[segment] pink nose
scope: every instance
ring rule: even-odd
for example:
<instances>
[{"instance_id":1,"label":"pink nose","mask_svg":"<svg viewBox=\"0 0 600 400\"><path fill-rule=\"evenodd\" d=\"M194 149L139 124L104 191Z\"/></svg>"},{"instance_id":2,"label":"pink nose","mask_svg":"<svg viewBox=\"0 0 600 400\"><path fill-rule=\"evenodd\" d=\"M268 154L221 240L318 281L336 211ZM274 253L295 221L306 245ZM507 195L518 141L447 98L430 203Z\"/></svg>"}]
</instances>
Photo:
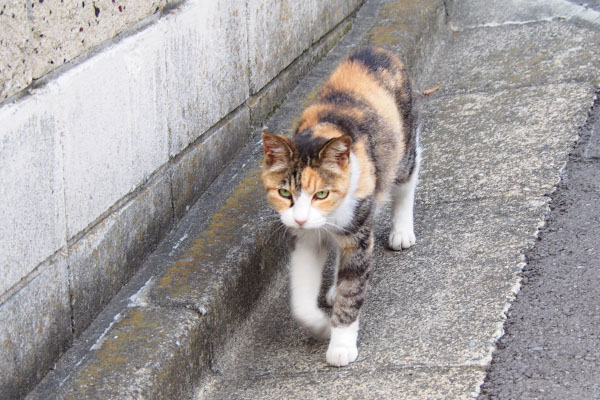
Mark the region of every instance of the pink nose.
<instances>
[{"instance_id":1,"label":"pink nose","mask_svg":"<svg viewBox=\"0 0 600 400\"><path fill-rule=\"evenodd\" d=\"M304 225L305 224L307 220L301 220L295 219L295 222L300 226Z\"/></svg>"}]
</instances>

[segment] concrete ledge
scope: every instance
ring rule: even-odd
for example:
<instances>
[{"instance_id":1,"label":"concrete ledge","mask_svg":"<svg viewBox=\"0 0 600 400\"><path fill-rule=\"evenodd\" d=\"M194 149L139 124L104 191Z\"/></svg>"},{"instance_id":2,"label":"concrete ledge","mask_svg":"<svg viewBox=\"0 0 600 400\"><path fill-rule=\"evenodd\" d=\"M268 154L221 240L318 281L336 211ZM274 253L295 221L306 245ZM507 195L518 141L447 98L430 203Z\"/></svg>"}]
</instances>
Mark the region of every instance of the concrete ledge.
<instances>
[{"instance_id":1,"label":"concrete ledge","mask_svg":"<svg viewBox=\"0 0 600 400\"><path fill-rule=\"evenodd\" d=\"M275 272L286 262L287 237L272 232L283 232L271 223L271 211L266 204L259 174L260 147L255 142L233 160L169 236L148 259L139 273L113 300L61 360L58 365L27 398L85 399L134 398L162 399L183 398L203 374L211 370L211 354L222 346L225 339L250 310L256 298Z\"/></svg>"},{"instance_id":2,"label":"concrete ledge","mask_svg":"<svg viewBox=\"0 0 600 400\"><path fill-rule=\"evenodd\" d=\"M67 258L61 251L43 263L38 269L38 273L25 288L0 305L0 313L2 320L0 327L0 361L2 368L0 383L3 398L10 398L22 396L25 388L33 386L43 378L49 367L49 360L56 360L72 343L69 299ZM35 358L31 354L41 355Z\"/></svg>"},{"instance_id":3,"label":"concrete ledge","mask_svg":"<svg viewBox=\"0 0 600 400\"><path fill-rule=\"evenodd\" d=\"M146 255L153 250L160 239L164 237L173 224L173 211L171 207L171 188L169 177L164 173L157 176L123 207L103 220L86 234L69 246L69 263L71 274L71 311L74 337L78 337L112 298L138 269Z\"/></svg>"},{"instance_id":4,"label":"concrete ledge","mask_svg":"<svg viewBox=\"0 0 600 400\"><path fill-rule=\"evenodd\" d=\"M32 393L28 398L37 399L59 398L64 399L131 399L138 398L157 399L170 399L183 398L183 394L191 388L196 377L193 371L197 370L197 363L206 357L206 348L201 341L202 337L198 335L202 323L196 313L183 309L175 310L147 307L142 309L133 307L123 315L118 316L108 333L91 346L90 356L82 360L76 372L56 388L56 392ZM152 386L147 385L149 381L154 382Z\"/></svg>"}]
</instances>

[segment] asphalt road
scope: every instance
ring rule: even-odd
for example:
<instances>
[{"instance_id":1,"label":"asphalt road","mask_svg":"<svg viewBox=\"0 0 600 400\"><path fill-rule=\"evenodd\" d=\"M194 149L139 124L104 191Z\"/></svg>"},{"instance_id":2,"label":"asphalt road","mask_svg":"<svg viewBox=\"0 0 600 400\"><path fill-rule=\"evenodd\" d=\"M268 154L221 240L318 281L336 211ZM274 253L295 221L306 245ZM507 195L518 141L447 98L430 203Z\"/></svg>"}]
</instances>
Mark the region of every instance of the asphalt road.
<instances>
[{"instance_id":1,"label":"asphalt road","mask_svg":"<svg viewBox=\"0 0 600 400\"><path fill-rule=\"evenodd\" d=\"M600 153L600 102L598 98L587 122L580 134L580 140L570 156L560 184L552 197L550 214L535 246L527 255L527 265L523 272L523 286L511 308L505 326L505 334L500 340L479 399L600 399Z\"/></svg>"}]
</instances>

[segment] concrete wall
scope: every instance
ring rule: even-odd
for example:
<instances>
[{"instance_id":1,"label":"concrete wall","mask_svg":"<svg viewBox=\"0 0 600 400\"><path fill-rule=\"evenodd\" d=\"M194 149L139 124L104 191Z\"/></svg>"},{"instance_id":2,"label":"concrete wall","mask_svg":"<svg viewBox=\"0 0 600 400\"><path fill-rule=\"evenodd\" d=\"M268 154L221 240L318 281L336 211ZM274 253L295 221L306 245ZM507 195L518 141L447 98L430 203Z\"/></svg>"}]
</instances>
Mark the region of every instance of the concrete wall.
<instances>
[{"instance_id":1,"label":"concrete wall","mask_svg":"<svg viewBox=\"0 0 600 400\"><path fill-rule=\"evenodd\" d=\"M0 7L0 222L0 392L16 398L37 382L135 271L140 262L205 189L231 157L253 134L252 126L259 125L296 80L317 59L329 50L347 27L342 24L362 0L310 0L144 1L100 0L90 1L50 0L9 1Z\"/></svg>"}]
</instances>

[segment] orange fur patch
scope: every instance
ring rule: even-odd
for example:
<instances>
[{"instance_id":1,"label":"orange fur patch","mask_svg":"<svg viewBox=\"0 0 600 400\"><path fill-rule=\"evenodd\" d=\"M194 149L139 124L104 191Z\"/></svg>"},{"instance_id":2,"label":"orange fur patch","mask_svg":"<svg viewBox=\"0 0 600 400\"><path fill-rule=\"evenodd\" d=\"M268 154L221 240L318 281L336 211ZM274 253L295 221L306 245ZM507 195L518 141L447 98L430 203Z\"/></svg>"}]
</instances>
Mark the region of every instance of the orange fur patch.
<instances>
[{"instance_id":1,"label":"orange fur patch","mask_svg":"<svg viewBox=\"0 0 600 400\"><path fill-rule=\"evenodd\" d=\"M310 167L306 167L302 172L301 181L302 189L308 193L308 194L313 195L318 191L323 189L323 182L318 173L314 169Z\"/></svg>"},{"instance_id":2,"label":"orange fur patch","mask_svg":"<svg viewBox=\"0 0 600 400\"><path fill-rule=\"evenodd\" d=\"M376 77L369 73L368 69L358 62L354 62L346 61L337 68L332 75L326 86L328 90L345 91L358 94L371 104L378 113L386 119L393 129L401 129L401 122L396 103L394 98L379 82Z\"/></svg>"},{"instance_id":3,"label":"orange fur patch","mask_svg":"<svg viewBox=\"0 0 600 400\"><path fill-rule=\"evenodd\" d=\"M360 167L360 174L358 187L354 195L359 198L363 198L372 194L375 188L375 167L368 157L365 145L365 139L362 139L357 142L355 142L353 148L355 155Z\"/></svg>"}]
</instances>

